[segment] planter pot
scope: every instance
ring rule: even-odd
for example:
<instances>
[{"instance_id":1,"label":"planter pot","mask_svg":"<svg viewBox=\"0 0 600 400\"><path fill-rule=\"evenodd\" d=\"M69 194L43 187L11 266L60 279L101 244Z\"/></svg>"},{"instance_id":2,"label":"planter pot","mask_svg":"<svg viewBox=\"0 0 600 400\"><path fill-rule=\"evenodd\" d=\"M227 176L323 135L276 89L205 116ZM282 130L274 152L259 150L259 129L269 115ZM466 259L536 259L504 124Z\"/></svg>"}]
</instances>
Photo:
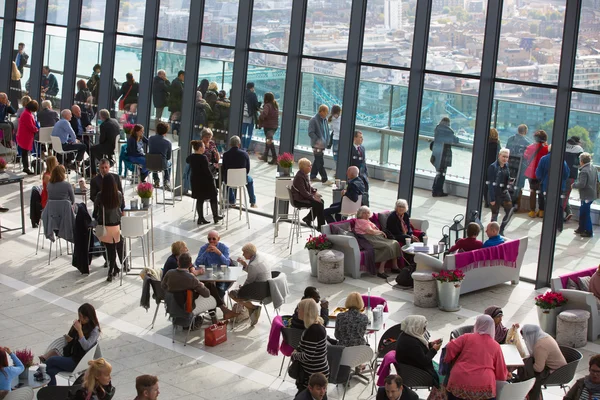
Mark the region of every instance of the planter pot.
<instances>
[{"instance_id":1,"label":"planter pot","mask_svg":"<svg viewBox=\"0 0 600 400\"><path fill-rule=\"evenodd\" d=\"M316 277L317 277L318 273L318 255L319 251L317 250L308 250L309 254L309 259L311 267L311 276Z\"/></svg>"},{"instance_id":2,"label":"planter pot","mask_svg":"<svg viewBox=\"0 0 600 400\"><path fill-rule=\"evenodd\" d=\"M279 176L283 176L286 177L291 176L291 167L289 168L281 167L281 175Z\"/></svg>"},{"instance_id":3,"label":"planter pot","mask_svg":"<svg viewBox=\"0 0 600 400\"><path fill-rule=\"evenodd\" d=\"M460 294L461 282L446 282L436 281L438 297L438 308L443 311L447 311L452 312L460 310L459 300Z\"/></svg>"},{"instance_id":4,"label":"planter pot","mask_svg":"<svg viewBox=\"0 0 600 400\"><path fill-rule=\"evenodd\" d=\"M150 198L141 198L141 201L142 207L148 207L150 203Z\"/></svg>"},{"instance_id":5,"label":"planter pot","mask_svg":"<svg viewBox=\"0 0 600 400\"><path fill-rule=\"evenodd\" d=\"M25 367L24 371L19 375L19 380L23 380L27 381L29 378L29 367Z\"/></svg>"},{"instance_id":6,"label":"planter pot","mask_svg":"<svg viewBox=\"0 0 600 400\"><path fill-rule=\"evenodd\" d=\"M540 326L543 331L554 337L556 336L556 329L557 317L560 313L562 311L562 307L558 307L553 309L547 310L542 309L539 307L537 307L538 317Z\"/></svg>"}]
</instances>

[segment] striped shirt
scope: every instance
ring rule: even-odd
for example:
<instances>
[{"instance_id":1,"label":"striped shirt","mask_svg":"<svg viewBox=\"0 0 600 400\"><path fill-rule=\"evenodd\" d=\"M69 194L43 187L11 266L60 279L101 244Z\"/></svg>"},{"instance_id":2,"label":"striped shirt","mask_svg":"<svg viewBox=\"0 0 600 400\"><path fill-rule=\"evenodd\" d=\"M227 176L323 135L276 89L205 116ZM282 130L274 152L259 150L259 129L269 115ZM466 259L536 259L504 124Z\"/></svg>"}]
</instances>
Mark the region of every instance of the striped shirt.
<instances>
[{"instance_id":1,"label":"striped shirt","mask_svg":"<svg viewBox=\"0 0 600 400\"><path fill-rule=\"evenodd\" d=\"M595 392L595 391L591 393L585 385L583 385L583 387L580 398L578 399L591 400L600 400L600 392Z\"/></svg>"},{"instance_id":2,"label":"striped shirt","mask_svg":"<svg viewBox=\"0 0 600 400\"><path fill-rule=\"evenodd\" d=\"M298 347L292 356L292 359L299 360L304 370L304 384L306 387L310 375L314 373L322 373L327 377L329 374L329 368L327 358L327 336L325 327L319 324L315 323L305 330L302 336L300 343Z\"/></svg>"}]
</instances>

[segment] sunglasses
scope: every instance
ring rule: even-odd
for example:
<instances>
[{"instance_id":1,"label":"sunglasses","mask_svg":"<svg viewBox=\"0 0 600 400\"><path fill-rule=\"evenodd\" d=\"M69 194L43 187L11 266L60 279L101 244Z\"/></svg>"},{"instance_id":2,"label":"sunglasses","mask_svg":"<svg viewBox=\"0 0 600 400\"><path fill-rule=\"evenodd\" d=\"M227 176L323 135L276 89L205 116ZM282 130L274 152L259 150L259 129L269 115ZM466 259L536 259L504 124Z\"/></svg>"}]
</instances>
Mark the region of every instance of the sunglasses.
<instances>
[{"instance_id":1,"label":"sunglasses","mask_svg":"<svg viewBox=\"0 0 600 400\"><path fill-rule=\"evenodd\" d=\"M215 237L208 237L208 240L211 241L215 240L215 241L219 239Z\"/></svg>"}]
</instances>

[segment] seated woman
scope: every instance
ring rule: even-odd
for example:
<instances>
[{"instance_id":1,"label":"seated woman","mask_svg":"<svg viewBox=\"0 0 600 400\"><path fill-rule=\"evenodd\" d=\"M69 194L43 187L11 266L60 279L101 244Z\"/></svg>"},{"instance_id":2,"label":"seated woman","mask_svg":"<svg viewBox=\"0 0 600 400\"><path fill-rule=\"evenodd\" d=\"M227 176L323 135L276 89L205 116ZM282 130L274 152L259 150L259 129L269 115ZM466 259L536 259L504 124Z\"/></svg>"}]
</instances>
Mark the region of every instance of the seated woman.
<instances>
[{"instance_id":1,"label":"seated woman","mask_svg":"<svg viewBox=\"0 0 600 400\"><path fill-rule=\"evenodd\" d=\"M589 361L589 375L581 378L576 381L564 398L564 400L589 400L589 398L600 398L600 354L596 354L591 357Z\"/></svg>"},{"instance_id":2,"label":"seated woman","mask_svg":"<svg viewBox=\"0 0 600 400\"><path fill-rule=\"evenodd\" d=\"M375 262L379 264L377 276L384 279L389 278L385 271L385 265L388 260L392 260L392 271L397 270L398 268L397 260L401 253L399 243L395 240L386 238L385 233L377 228L377 226L368 219L372 216L369 208L365 206L361 206L356 213L356 218L354 230L356 234L363 235L369 242L373 246L375 255Z\"/></svg>"},{"instance_id":3,"label":"seated woman","mask_svg":"<svg viewBox=\"0 0 600 400\"><path fill-rule=\"evenodd\" d=\"M292 195L295 202L299 206L312 208L312 214L308 213L302 220L309 226L313 226L314 218L317 218L317 224L316 229L320 232L322 224L325 224L324 213L324 205L321 194L317 192L317 189L312 187L310 183L309 175L311 171L312 165L311 161L306 158L302 158L298 162L299 169L293 180L292 189Z\"/></svg>"},{"instance_id":4,"label":"seated woman","mask_svg":"<svg viewBox=\"0 0 600 400\"><path fill-rule=\"evenodd\" d=\"M139 124L135 124L132 129L130 136L127 140L127 155L130 162L141 166L141 173L140 178L142 182L146 179L148 173L146 165L144 145L148 145L148 138L144 136L144 127Z\"/></svg>"},{"instance_id":5,"label":"seated woman","mask_svg":"<svg viewBox=\"0 0 600 400\"><path fill-rule=\"evenodd\" d=\"M237 290L231 290L228 295L232 300L247 308L251 322L252 327L258 322L261 310L261 306L257 306L251 303L250 299L257 298L252 296L255 290L264 285L268 285L268 280L271 279L271 269L257 252L256 245L249 243L242 247L242 253L244 258L238 258L237 261L243 266L243 270L248 273L245 283Z\"/></svg>"},{"instance_id":6,"label":"seated woman","mask_svg":"<svg viewBox=\"0 0 600 400\"><path fill-rule=\"evenodd\" d=\"M484 314L489 315L494 320L495 326L495 340L500 344L504 344L508 335L509 329L502 324L503 312L501 308L496 306L491 306L485 309ZM519 324L513 324L511 329L519 329Z\"/></svg>"},{"instance_id":7,"label":"seated woman","mask_svg":"<svg viewBox=\"0 0 600 400\"><path fill-rule=\"evenodd\" d=\"M431 376L435 387L439 389L440 378L437 372L437 366L433 361L433 359L441 347L442 339L439 339L433 342L429 342L425 337L427 321L425 317L420 315L410 315L405 318L401 324L402 331L397 339L396 350L396 361L399 363L409 365L425 371Z\"/></svg>"},{"instance_id":8,"label":"seated woman","mask_svg":"<svg viewBox=\"0 0 600 400\"><path fill-rule=\"evenodd\" d=\"M49 386L56 386L56 375L60 372L65 371L69 372L73 371L86 352L95 345L99 337L101 331L94 307L86 302L78 308L78 319L74 321L72 327L64 337L67 343L63 349L53 349L44 355L39 357L41 362L46 364L46 371L50 378Z\"/></svg>"},{"instance_id":9,"label":"seated woman","mask_svg":"<svg viewBox=\"0 0 600 400\"><path fill-rule=\"evenodd\" d=\"M404 245L406 239L411 239L412 242L420 242L419 238L415 236L410 223L408 212L408 204L406 200L402 199L397 199L395 206L395 211L389 214L386 225L386 229L393 234L393 238L398 241L402 245Z\"/></svg>"},{"instance_id":10,"label":"seated woman","mask_svg":"<svg viewBox=\"0 0 600 400\"><path fill-rule=\"evenodd\" d=\"M566 360L561 352L558 344L555 339L546 333L538 325L525 324L520 330L529 353L530 357L524 360L525 366L518 369L518 375L519 381L523 381L535 377L536 381L533 387L528 394L528 399L538 399L541 392L541 381L551 374L555 370L567 364Z\"/></svg>"},{"instance_id":11,"label":"seated woman","mask_svg":"<svg viewBox=\"0 0 600 400\"><path fill-rule=\"evenodd\" d=\"M2 399L11 392L12 380L24 371L24 365L14 353L7 347L0 347L0 399ZM18 395L14 394L15 398L24 399L33 399L33 391L29 388L24 388L22 389L17 389L14 391L19 393ZM11 358L13 365L9 367L8 357Z\"/></svg>"},{"instance_id":12,"label":"seated woman","mask_svg":"<svg viewBox=\"0 0 600 400\"><path fill-rule=\"evenodd\" d=\"M219 216L218 210L217 191L215 185L213 176L209 169L209 162L205 155L205 147L203 142L194 140L190 142L193 149L193 153L187 157L186 161L190 166L191 172L191 176L190 180L192 192L192 198L196 199L196 209L198 213L197 225L201 225L210 223L204 217L203 206L205 200L209 200L215 224L223 218Z\"/></svg>"},{"instance_id":13,"label":"seated woman","mask_svg":"<svg viewBox=\"0 0 600 400\"><path fill-rule=\"evenodd\" d=\"M494 339L494 320L488 315L479 315L476 320L473 333L464 334L448 343L444 362L449 363L454 363L451 370L447 387L448 400L462 399L467 400L475 400L496 399L496 381L505 381L509 375L500 346Z\"/></svg>"},{"instance_id":14,"label":"seated woman","mask_svg":"<svg viewBox=\"0 0 600 400\"><path fill-rule=\"evenodd\" d=\"M49 182L47 186L48 200L69 200L73 205L75 201L74 191L72 186L66 180L66 173L65 169L62 165L58 165L57 167L53 169Z\"/></svg>"},{"instance_id":15,"label":"seated woman","mask_svg":"<svg viewBox=\"0 0 600 400\"><path fill-rule=\"evenodd\" d=\"M41 212L46 205L47 204L48 196L47 186L51 178L51 174L55 167L59 165L56 156L48 156L46 159L46 170L43 174L42 179L42 187L40 192L38 187L38 191L32 190L30 209L30 217L33 228L37 228L41 219Z\"/></svg>"},{"instance_id":16,"label":"seated woman","mask_svg":"<svg viewBox=\"0 0 600 400\"><path fill-rule=\"evenodd\" d=\"M291 359L300 363L300 373L296 381L296 385L298 393L307 388L309 377L314 373L321 373L327 377L329 376L329 367L327 357L327 334L322 320L319 316L317 303L312 299L303 299L298 306L298 311L299 317L304 323L305 330L302 335L299 346L295 349L291 355Z\"/></svg>"},{"instance_id":17,"label":"seated woman","mask_svg":"<svg viewBox=\"0 0 600 400\"><path fill-rule=\"evenodd\" d=\"M337 344L346 347L363 345L367 344L365 337L368 324L368 316L360 312L364 309L364 303L361 295L357 292L352 292L347 297L345 304L347 311L337 315L335 330L335 336L338 341Z\"/></svg>"},{"instance_id":18,"label":"seated woman","mask_svg":"<svg viewBox=\"0 0 600 400\"><path fill-rule=\"evenodd\" d=\"M103 358L99 358L88 362L89 366L84 375L82 387L76 391L73 400L111 400L115 394L115 388L111 383L111 376L112 368L111 364Z\"/></svg>"},{"instance_id":19,"label":"seated woman","mask_svg":"<svg viewBox=\"0 0 600 400\"><path fill-rule=\"evenodd\" d=\"M476 223L472 222L468 224L466 233L468 237L459 239L454 246L447 250L449 253L460 252L465 252L480 249L483 247L483 243L479 240L477 238L480 232L480 226Z\"/></svg>"},{"instance_id":20,"label":"seated woman","mask_svg":"<svg viewBox=\"0 0 600 400\"><path fill-rule=\"evenodd\" d=\"M162 277L164 277L169 270L178 269L178 258L180 254L187 253L188 249L186 243L182 241L176 241L171 246L171 254L168 258L164 265L162 272Z\"/></svg>"}]
</instances>

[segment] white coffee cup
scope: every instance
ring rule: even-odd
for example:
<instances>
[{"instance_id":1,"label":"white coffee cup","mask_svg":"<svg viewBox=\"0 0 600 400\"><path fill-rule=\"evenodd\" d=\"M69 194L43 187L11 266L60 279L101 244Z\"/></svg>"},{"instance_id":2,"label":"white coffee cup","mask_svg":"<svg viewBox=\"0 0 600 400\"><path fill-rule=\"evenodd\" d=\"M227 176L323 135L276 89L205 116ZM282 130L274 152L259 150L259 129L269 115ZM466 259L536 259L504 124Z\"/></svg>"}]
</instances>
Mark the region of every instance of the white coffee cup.
<instances>
[{"instance_id":1,"label":"white coffee cup","mask_svg":"<svg viewBox=\"0 0 600 400\"><path fill-rule=\"evenodd\" d=\"M405 241L406 245L409 246L410 246L412 241L411 238L406 238Z\"/></svg>"},{"instance_id":2,"label":"white coffee cup","mask_svg":"<svg viewBox=\"0 0 600 400\"><path fill-rule=\"evenodd\" d=\"M433 251L434 253L438 253L439 246L437 245L439 244L434 244L433 247Z\"/></svg>"},{"instance_id":3,"label":"white coffee cup","mask_svg":"<svg viewBox=\"0 0 600 400\"><path fill-rule=\"evenodd\" d=\"M423 236L422 240L424 245L427 246L428 241L428 237L427 236Z\"/></svg>"},{"instance_id":4,"label":"white coffee cup","mask_svg":"<svg viewBox=\"0 0 600 400\"><path fill-rule=\"evenodd\" d=\"M221 266L220 264L220 268L223 270L227 268L227 265L226 264L222 264Z\"/></svg>"},{"instance_id":5,"label":"white coffee cup","mask_svg":"<svg viewBox=\"0 0 600 400\"><path fill-rule=\"evenodd\" d=\"M439 244L438 242L438 249L440 253L443 252L444 252L445 248L445 243L440 242Z\"/></svg>"}]
</instances>

